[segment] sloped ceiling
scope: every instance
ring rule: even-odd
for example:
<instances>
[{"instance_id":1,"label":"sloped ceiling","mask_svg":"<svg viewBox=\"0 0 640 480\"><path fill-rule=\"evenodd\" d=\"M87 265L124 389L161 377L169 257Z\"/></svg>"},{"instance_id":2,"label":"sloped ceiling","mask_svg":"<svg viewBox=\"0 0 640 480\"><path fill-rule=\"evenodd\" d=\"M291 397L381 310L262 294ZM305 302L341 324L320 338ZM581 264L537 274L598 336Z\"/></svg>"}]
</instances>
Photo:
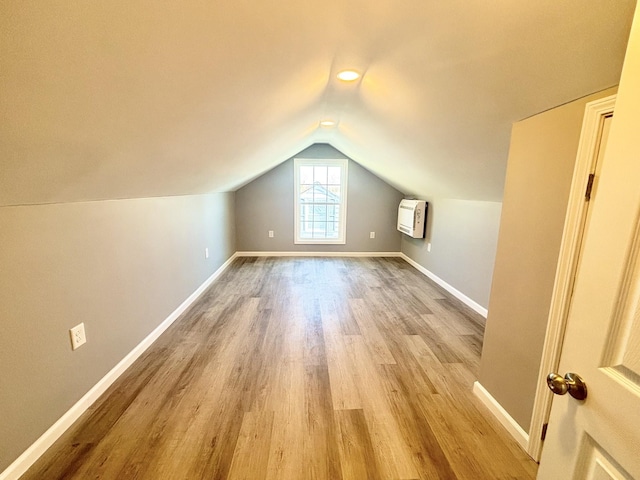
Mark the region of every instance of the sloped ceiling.
<instances>
[{"instance_id":1,"label":"sloped ceiling","mask_svg":"<svg viewBox=\"0 0 640 480\"><path fill-rule=\"evenodd\" d=\"M95 1L77 0L2 1L0 8L0 205L10 205L188 194L235 189L315 142L328 142L404 192L480 200L501 200L511 124L517 120L618 83L635 0L448 1L436 0L326 0L322 2L270 0ZM342 68L358 69L364 76L355 84L341 84L334 76ZM319 128L319 121L328 117L340 122L333 129Z\"/></svg>"}]
</instances>

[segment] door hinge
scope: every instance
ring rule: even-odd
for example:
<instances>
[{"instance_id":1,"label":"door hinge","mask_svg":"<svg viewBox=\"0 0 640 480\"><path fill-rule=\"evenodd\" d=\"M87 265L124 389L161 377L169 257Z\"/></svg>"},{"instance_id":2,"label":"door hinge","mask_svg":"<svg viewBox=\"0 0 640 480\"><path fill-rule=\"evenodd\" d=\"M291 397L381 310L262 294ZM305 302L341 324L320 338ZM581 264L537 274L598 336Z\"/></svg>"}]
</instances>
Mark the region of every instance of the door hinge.
<instances>
[{"instance_id":1,"label":"door hinge","mask_svg":"<svg viewBox=\"0 0 640 480\"><path fill-rule=\"evenodd\" d=\"M544 423L542 429L541 440L543 441L545 440L548 426L548 423Z\"/></svg>"},{"instance_id":2,"label":"door hinge","mask_svg":"<svg viewBox=\"0 0 640 480\"><path fill-rule=\"evenodd\" d=\"M590 200L593 186L593 183L595 178L595 174L591 173L588 177L588 181L587 183L585 195L585 199L588 201Z\"/></svg>"}]
</instances>

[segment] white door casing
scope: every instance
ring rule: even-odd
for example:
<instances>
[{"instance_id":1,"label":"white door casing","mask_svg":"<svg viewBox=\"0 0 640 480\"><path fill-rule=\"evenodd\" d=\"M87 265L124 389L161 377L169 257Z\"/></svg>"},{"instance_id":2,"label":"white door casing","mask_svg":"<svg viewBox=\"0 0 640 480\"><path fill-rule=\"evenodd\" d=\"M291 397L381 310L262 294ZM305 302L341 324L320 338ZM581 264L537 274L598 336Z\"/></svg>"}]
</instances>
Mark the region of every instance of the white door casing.
<instances>
[{"instance_id":1,"label":"white door casing","mask_svg":"<svg viewBox=\"0 0 640 480\"><path fill-rule=\"evenodd\" d=\"M551 408L552 397L545 380L548 373L557 369L566 325L566 318L568 313L583 237L588 220L590 202L586 200L585 195L590 174L599 174L615 104L616 94L588 103L586 106L569 199L551 303L533 411L529 432L527 451L534 460L539 461L542 449L542 437L545 425L548 421Z\"/></svg>"},{"instance_id":2,"label":"white door casing","mask_svg":"<svg viewBox=\"0 0 640 480\"><path fill-rule=\"evenodd\" d=\"M543 480L565 478L610 479L640 478L640 88L640 12L636 11L616 104L616 109L600 176L596 183L589 228L585 235L571 303L558 373L574 372L583 377L589 387L586 401L579 401L568 396L554 396L547 436L543 449L538 478Z\"/></svg>"}]
</instances>

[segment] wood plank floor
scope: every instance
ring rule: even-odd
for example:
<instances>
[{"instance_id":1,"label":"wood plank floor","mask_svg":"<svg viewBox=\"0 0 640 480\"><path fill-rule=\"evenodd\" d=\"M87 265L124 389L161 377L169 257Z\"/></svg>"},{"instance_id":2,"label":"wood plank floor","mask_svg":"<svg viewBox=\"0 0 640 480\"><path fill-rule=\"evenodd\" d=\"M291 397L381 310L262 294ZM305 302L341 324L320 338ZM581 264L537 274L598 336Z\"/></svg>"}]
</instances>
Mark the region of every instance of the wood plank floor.
<instances>
[{"instance_id":1,"label":"wood plank floor","mask_svg":"<svg viewBox=\"0 0 640 480\"><path fill-rule=\"evenodd\" d=\"M399 258L239 258L177 322L125 373L25 475L23 479L400 479L534 479L537 467L470 392L478 369L484 321Z\"/></svg>"}]
</instances>

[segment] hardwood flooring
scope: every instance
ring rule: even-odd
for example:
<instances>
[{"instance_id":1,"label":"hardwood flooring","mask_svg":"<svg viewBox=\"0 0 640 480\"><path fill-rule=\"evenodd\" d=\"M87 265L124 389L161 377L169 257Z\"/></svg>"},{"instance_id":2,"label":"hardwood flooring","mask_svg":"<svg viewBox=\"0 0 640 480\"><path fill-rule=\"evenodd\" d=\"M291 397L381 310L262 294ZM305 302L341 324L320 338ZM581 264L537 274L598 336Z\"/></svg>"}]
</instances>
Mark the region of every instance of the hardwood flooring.
<instances>
[{"instance_id":1,"label":"hardwood flooring","mask_svg":"<svg viewBox=\"0 0 640 480\"><path fill-rule=\"evenodd\" d=\"M22 479L346 479L533 479L538 468L475 398L471 391L479 363L484 319L462 305L401 259L389 258L239 258L177 322L83 415L71 429L24 475Z\"/></svg>"}]
</instances>

